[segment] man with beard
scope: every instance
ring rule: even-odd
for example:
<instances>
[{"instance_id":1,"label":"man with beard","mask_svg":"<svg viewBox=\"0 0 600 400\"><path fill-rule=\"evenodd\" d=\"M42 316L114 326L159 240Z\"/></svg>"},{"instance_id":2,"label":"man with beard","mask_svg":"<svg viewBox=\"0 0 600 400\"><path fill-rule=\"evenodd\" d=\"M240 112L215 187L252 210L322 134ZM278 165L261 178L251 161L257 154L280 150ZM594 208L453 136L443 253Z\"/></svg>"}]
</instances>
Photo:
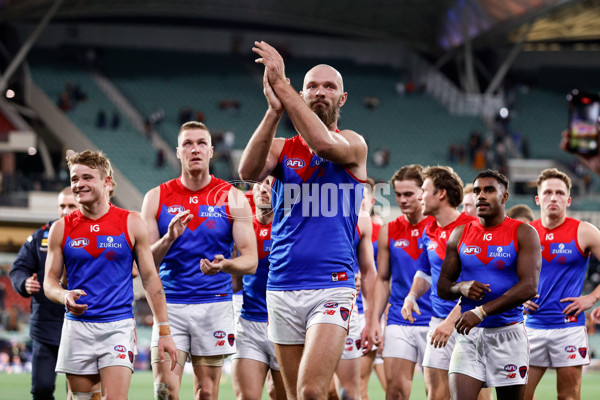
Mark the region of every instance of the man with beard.
<instances>
[{"instance_id":1,"label":"man with beard","mask_svg":"<svg viewBox=\"0 0 600 400\"><path fill-rule=\"evenodd\" d=\"M271 264L267 283L267 297L270 339L274 342L288 398L324 398L345 343L353 303L356 295L353 267L355 260L354 240L366 173L367 147L363 138L354 131L338 129L339 110L347 100L340 72L327 65L317 65L306 74L300 96L285 78L284 63L279 53L265 42L255 42L254 52L261 56L255 61L265 66L263 84L268 106L267 112L244 150L239 168L240 178L247 180L261 180L270 174L274 176L274 217L272 227L273 245L269 260ZM299 134L291 139L275 138L276 129L285 109Z\"/></svg>"}]
</instances>

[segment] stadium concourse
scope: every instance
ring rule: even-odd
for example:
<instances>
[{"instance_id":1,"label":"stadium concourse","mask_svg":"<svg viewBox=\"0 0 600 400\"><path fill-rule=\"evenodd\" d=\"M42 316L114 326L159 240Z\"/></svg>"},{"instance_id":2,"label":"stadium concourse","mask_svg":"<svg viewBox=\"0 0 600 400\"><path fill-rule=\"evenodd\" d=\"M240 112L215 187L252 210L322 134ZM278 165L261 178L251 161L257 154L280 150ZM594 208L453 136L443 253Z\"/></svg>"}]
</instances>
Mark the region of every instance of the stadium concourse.
<instances>
[{"instance_id":1,"label":"stadium concourse","mask_svg":"<svg viewBox=\"0 0 600 400\"><path fill-rule=\"evenodd\" d=\"M113 163L118 190L115 205L140 211L144 192L178 175L177 132L183 121L198 120L210 127L214 149L210 172L246 191L251 186L239 180L237 172L241 155L264 112L263 70L250 50L255 40L274 42L286 61L286 75L295 89L301 91L305 72L316 64L326 63L341 71L349 97L341 110L340 128L358 131L368 144L367 173L377 184L375 210L384 224L402 215L388 182L396 170L406 164L450 165L467 184L484 168L499 169L511 179L507 209L516 204L527 204L539 219L535 180L542 169L555 167L569 174L573 184L568 215L600 227L600 178L575 157L559 149L561 134L568 124L567 93L575 87L588 92L600 92L600 29L588 16L600 16L600 0L531 0L488 2L483 0L399 2L393 5L348 1L345 10L315 0L258 2L230 1L143 0L137 2L76 0L0 0L0 348L0 399L27 398L31 385L30 299L17 295L8 276L20 247L35 230L55 217L55 194L70 182L64 156L87 148L104 151ZM134 306L139 348L130 398L150 398L153 381L145 371L150 370L151 313L138 277L134 282ZM600 366L600 334L588 315L587 326L591 364L583 369L582 399L597 397ZM600 262L591 257L582 292L587 295L600 284ZM537 392L539 399L556 397L555 374L543 378ZM220 390L221 398L234 398L227 360ZM297 133L291 121L285 114L278 128L278 137L290 138ZM186 363L181 399L191 394L191 363ZM412 398L424 398L421 370L416 375ZM371 377L371 398L384 398L376 376ZM56 395L64 395L64 377L58 377ZM5 388L14 384L17 395L9 395Z\"/></svg>"}]
</instances>

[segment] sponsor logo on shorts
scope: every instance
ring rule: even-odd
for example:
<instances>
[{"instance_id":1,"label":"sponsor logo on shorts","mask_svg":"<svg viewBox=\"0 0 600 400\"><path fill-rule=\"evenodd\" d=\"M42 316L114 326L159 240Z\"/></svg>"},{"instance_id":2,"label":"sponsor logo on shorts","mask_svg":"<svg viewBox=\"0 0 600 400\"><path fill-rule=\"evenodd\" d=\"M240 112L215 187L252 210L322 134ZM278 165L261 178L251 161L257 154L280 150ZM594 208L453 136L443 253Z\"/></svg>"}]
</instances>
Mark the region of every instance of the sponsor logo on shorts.
<instances>
[{"instance_id":1,"label":"sponsor logo on shorts","mask_svg":"<svg viewBox=\"0 0 600 400\"><path fill-rule=\"evenodd\" d=\"M346 321L347 321L350 315L350 311L346 308L342 307L340 309L340 313L343 320Z\"/></svg>"},{"instance_id":2,"label":"sponsor logo on shorts","mask_svg":"<svg viewBox=\"0 0 600 400\"><path fill-rule=\"evenodd\" d=\"M116 355L116 358L119 359L124 359L128 356L127 355L123 353L120 353Z\"/></svg>"},{"instance_id":3,"label":"sponsor logo on shorts","mask_svg":"<svg viewBox=\"0 0 600 400\"><path fill-rule=\"evenodd\" d=\"M115 351L120 352L126 352L127 350L125 346L121 345L116 345L114 348Z\"/></svg>"},{"instance_id":4,"label":"sponsor logo on shorts","mask_svg":"<svg viewBox=\"0 0 600 400\"><path fill-rule=\"evenodd\" d=\"M475 255L480 253L481 252L481 248L477 246L468 246L463 249L463 254L468 255Z\"/></svg>"},{"instance_id":5,"label":"sponsor logo on shorts","mask_svg":"<svg viewBox=\"0 0 600 400\"><path fill-rule=\"evenodd\" d=\"M286 166L293 169L299 169L304 167L305 166L305 162L301 159L293 158L291 158L286 161Z\"/></svg>"},{"instance_id":6,"label":"sponsor logo on shorts","mask_svg":"<svg viewBox=\"0 0 600 400\"><path fill-rule=\"evenodd\" d=\"M507 379L512 379L516 378L516 373L509 373L506 378Z\"/></svg>"},{"instance_id":7,"label":"sponsor logo on shorts","mask_svg":"<svg viewBox=\"0 0 600 400\"><path fill-rule=\"evenodd\" d=\"M504 370L508 372L512 372L517 370L517 366L514 364L509 364L504 366Z\"/></svg>"},{"instance_id":8,"label":"sponsor logo on shorts","mask_svg":"<svg viewBox=\"0 0 600 400\"><path fill-rule=\"evenodd\" d=\"M336 302L328 302L324 304L324 307L327 308L336 308L338 307L338 303Z\"/></svg>"},{"instance_id":9,"label":"sponsor logo on shorts","mask_svg":"<svg viewBox=\"0 0 600 400\"><path fill-rule=\"evenodd\" d=\"M227 337L229 345L232 346L234 345L235 339L235 335L233 333L229 333Z\"/></svg>"},{"instance_id":10,"label":"sponsor logo on shorts","mask_svg":"<svg viewBox=\"0 0 600 400\"><path fill-rule=\"evenodd\" d=\"M75 248L82 248L88 245L89 244L89 240L85 238L75 238L77 239L73 239L69 244L70 247Z\"/></svg>"},{"instance_id":11,"label":"sponsor logo on shorts","mask_svg":"<svg viewBox=\"0 0 600 400\"><path fill-rule=\"evenodd\" d=\"M568 346L566 346L565 349L566 352L571 353L575 352L577 350L576 346L570 345Z\"/></svg>"},{"instance_id":12,"label":"sponsor logo on shorts","mask_svg":"<svg viewBox=\"0 0 600 400\"><path fill-rule=\"evenodd\" d=\"M578 351L580 355L582 358L586 358L587 353L587 349L586 347L582 347L578 349Z\"/></svg>"},{"instance_id":13,"label":"sponsor logo on shorts","mask_svg":"<svg viewBox=\"0 0 600 400\"><path fill-rule=\"evenodd\" d=\"M328 309L324 311L323 314L328 315L335 315L336 311L337 310L330 309Z\"/></svg>"},{"instance_id":14,"label":"sponsor logo on shorts","mask_svg":"<svg viewBox=\"0 0 600 400\"><path fill-rule=\"evenodd\" d=\"M129 359L129 360L133 365L134 360L134 356L133 352L129 351L128 353Z\"/></svg>"},{"instance_id":15,"label":"sponsor logo on shorts","mask_svg":"<svg viewBox=\"0 0 600 400\"><path fill-rule=\"evenodd\" d=\"M173 206L168 206L167 211L168 213L172 215L176 215L181 212L185 211L185 209L183 206L179 205L171 205Z\"/></svg>"},{"instance_id":16,"label":"sponsor logo on shorts","mask_svg":"<svg viewBox=\"0 0 600 400\"><path fill-rule=\"evenodd\" d=\"M225 340L217 340L215 344L215 347L220 347L225 345Z\"/></svg>"},{"instance_id":17,"label":"sponsor logo on shorts","mask_svg":"<svg viewBox=\"0 0 600 400\"><path fill-rule=\"evenodd\" d=\"M227 336L226 332L222 331L215 331L213 334L214 337L218 339L223 339Z\"/></svg>"},{"instance_id":18,"label":"sponsor logo on shorts","mask_svg":"<svg viewBox=\"0 0 600 400\"><path fill-rule=\"evenodd\" d=\"M336 282L339 281L346 281L347 279L347 274L346 272L342 272L338 273L335 272L331 274L332 278L332 281Z\"/></svg>"},{"instance_id":19,"label":"sponsor logo on shorts","mask_svg":"<svg viewBox=\"0 0 600 400\"><path fill-rule=\"evenodd\" d=\"M353 351L353 347L351 346L347 347L343 350L346 352L351 352Z\"/></svg>"},{"instance_id":20,"label":"sponsor logo on shorts","mask_svg":"<svg viewBox=\"0 0 600 400\"><path fill-rule=\"evenodd\" d=\"M525 378L525 377L527 374L528 367L526 366L523 366L519 367L519 373L521 377L521 378Z\"/></svg>"},{"instance_id":21,"label":"sponsor logo on shorts","mask_svg":"<svg viewBox=\"0 0 600 400\"><path fill-rule=\"evenodd\" d=\"M409 245L409 241L405 239L400 239L394 242L394 247L397 248L401 248L408 247Z\"/></svg>"}]
</instances>

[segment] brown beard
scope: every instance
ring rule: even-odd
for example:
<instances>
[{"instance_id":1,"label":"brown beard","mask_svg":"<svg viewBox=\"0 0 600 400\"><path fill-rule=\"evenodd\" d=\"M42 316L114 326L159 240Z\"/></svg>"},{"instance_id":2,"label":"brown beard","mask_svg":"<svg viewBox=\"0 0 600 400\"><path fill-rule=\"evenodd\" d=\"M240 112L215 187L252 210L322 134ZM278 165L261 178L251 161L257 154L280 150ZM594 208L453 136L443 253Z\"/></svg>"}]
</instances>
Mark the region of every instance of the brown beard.
<instances>
[{"instance_id":1,"label":"brown beard","mask_svg":"<svg viewBox=\"0 0 600 400\"><path fill-rule=\"evenodd\" d=\"M313 111L321 120L328 128L334 126L337 122L340 116L340 108L339 104L341 99L338 100L337 104L333 104L325 107L321 107L314 109L313 105L319 102L318 98L313 100L309 101L309 106Z\"/></svg>"}]
</instances>

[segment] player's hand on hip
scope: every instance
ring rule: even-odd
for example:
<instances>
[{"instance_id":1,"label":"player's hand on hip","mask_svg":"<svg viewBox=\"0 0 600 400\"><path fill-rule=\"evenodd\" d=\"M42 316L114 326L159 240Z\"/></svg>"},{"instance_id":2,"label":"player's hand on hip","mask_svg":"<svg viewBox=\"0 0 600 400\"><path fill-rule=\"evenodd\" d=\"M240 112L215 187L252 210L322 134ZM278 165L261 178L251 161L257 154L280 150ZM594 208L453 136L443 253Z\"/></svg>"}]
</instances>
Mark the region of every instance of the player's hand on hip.
<instances>
[{"instance_id":1,"label":"player's hand on hip","mask_svg":"<svg viewBox=\"0 0 600 400\"><path fill-rule=\"evenodd\" d=\"M202 259L200 265L202 273L206 275L214 275L221 271L222 271L224 265L225 259L223 255L216 255L212 262L207 259Z\"/></svg>"},{"instance_id":2,"label":"player's hand on hip","mask_svg":"<svg viewBox=\"0 0 600 400\"><path fill-rule=\"evenodd\" d=\"M463 335L468 335L472 328L479 324L481 320L475 313L469 310L461 314L455 323L456 332Z\"/></svg>"},{"instance_id":3,"label":"player's hand on hip","mask_svg":"<svg viewBox=\"0 0 600 400\"><path fill-rule=\"evenodd\" d=\"M25 282L25 289L28 294L34 294L38 293L41 289L41 285L38 279L37 273L34 273L31 277L27 278Z\"/></svg>"},{"instance_id":4,"label":"player's hand on hip","mask_svg":"<svg viewBox=\"0 0 600 400\"><path fill-rule=\"evenodd\" d=\"M474 280L469 281L463 281L458 284L461 294L466 297L470 299L478 301L483 299L484 295L489 292L491 292L490 285L488 284L484 284Z\"/></svg>"},{"instance_id":5,"label":"player's hand on hip","mask_svg":"<svg viewBox=\"0 0 600 400\"><path fill-rule=\"evenodd\" d=\"M561 303L572 302L563 310L563 314L567 315L574 314L576 318L580 313L590 309L596 302L594 297L590 295L585 296L564 298L560 300Z\"/></svg>"},{"instance_id":6,"label":"player's hand on hip","mask_svg":"<svg viewBox=\"0 0 600 400\"><path fill-rule=\"evenodd\" d=\"M539 305L532 300L535 299L539 298L539 294L535 294L537 295L531 300L526 301L523 305L524 306L524 310L523 310L525 314L530 314L535 312L539 309Z\"/></svg>"},{"instance_id":7,"label":"player's hand on hip","mask_svg":"<svg viewBox=\"0 0 600 400\"><path fill-rule=\"evenodd\" d=\"M76 302L81 296L85 296L87 295L84 290L78 289L74 289L76 290L71 290L64 292L63 299L63 303L69 312L74 315L81 315L87 310L88 306L87 304L77 304Z\"/></svg>"},{"instance_id":8,"label":"player's hand on hip","mask_svg":"<svg viewBox=\"0 0 600 400\"><path fill-rule=\"evenodd\" d=\"M192 220L193 216L190 212L190 210L184 210L176 215L169 223L168 230L167 234L171 240L175 240L182 235L189 222Z\"/></svg>"},{"instance_id":9,"label":"player's hand on hip","mask_svg":"<svg viewBox=\"0 0 600 400\"><path fill-rule=\"evenodd\" d=\"M255 60L256 63L261 63L266 67L268 81L270 85L274 85L277 81L286 81L285 72L285 68L283 59L276 49L264 41L255 41L253 49L251 50L261 57Z\"/></svg>"}]
</instances>

